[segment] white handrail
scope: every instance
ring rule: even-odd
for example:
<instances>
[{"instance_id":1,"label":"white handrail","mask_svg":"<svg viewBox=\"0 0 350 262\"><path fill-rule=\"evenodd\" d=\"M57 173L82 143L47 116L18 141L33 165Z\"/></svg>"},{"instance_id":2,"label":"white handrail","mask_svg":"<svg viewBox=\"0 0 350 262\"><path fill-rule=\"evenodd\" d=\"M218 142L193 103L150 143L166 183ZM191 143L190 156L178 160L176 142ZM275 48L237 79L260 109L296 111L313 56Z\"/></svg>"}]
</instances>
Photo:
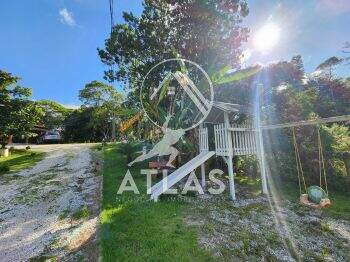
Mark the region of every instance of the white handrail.
<instances>
[{"instance_id":1,"label":"white handrail","mask_svg":"<svg viewBox=\"0 0 350 262\"><path fill-rule=\"evenodd\" d=\"M206 128L200 128L199 131L199 146L200 152L209 151L208 136L208 129Z\"/></svg>"}]
</instances>

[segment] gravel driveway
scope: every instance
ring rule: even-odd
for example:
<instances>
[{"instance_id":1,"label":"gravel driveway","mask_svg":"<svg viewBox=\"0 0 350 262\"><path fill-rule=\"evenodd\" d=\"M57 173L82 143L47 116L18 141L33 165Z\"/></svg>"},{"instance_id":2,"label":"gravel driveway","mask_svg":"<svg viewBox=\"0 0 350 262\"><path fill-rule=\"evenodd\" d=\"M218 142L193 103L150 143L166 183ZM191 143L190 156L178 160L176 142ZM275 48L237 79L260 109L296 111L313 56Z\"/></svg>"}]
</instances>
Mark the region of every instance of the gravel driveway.
<instances>
[{"instance_id":1,"label":"gravel driveway","mask_svg":"<svg viewBox=\"0 0 350 262\"><path fill-rule=\"evenodd\" d=\"M32 168L15 173L0 176L0 252L1 256L0 261L26 261L30 259L57 258L61 261L73 261L87 257L91 260L97 260L98 253L96 247L96 226L98 221L101 181L101 176L97 175L100 167L97 155L91 149L91 144L70 144L66 145L47 145L33 146L32 149L39 150L47 152L47 156Z\"/></svg>"}]
</instances>

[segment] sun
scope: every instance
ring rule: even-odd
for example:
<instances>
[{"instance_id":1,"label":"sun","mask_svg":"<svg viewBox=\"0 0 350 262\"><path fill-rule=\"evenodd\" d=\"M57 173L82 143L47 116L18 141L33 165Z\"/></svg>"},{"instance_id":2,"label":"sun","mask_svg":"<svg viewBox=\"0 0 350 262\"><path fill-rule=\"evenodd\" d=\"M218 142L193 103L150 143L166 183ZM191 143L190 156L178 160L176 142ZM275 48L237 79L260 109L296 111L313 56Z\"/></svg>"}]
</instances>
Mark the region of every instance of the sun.
<instances>
[{"instance_id":1,"label":"sun","mask_svg":"<svg viewBox=\"0 0 350 262\"><path fill-rule=\"evenodd\" d=\"M280 38L280 29L277 25L270 23L269 23L260 28L256 34L253 39L253 43L256 50L262 52L262 53L266 53L272 50L273 46L274 48L278 42Z\"/></svg>"}]
</instances>

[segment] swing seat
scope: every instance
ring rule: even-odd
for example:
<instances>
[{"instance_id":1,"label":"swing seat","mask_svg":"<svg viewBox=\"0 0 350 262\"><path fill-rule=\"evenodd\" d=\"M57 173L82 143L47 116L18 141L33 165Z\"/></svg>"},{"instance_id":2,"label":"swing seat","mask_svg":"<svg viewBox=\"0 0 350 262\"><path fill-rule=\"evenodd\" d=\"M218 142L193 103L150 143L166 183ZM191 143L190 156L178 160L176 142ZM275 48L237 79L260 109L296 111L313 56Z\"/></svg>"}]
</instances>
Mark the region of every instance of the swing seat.
<instances>
[{"instance_id":1,"label":"swing seat","mask_svg":"<svg viewBox=\"0 0 350 262\"><path fill-rule=\"evenodd\" d=\"M327 208L331 206L331 202L330 202L329 198L322 198L318 204L313 202L309 200L309 195L307 194L302 194L300 197L300 203L303 205L313 208Z\"/></svg>"}]
</instances>

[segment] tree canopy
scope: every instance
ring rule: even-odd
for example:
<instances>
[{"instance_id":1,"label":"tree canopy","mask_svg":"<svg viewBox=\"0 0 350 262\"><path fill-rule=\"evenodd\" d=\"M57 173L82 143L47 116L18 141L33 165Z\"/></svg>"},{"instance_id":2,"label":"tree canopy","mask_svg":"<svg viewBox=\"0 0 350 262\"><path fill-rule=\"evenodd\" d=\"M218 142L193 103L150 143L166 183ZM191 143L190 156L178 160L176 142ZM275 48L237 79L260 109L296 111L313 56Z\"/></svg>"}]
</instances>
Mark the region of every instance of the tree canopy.
<instances>
[{"instance_id":1,"label":"tree canopy","mask_svg":"<svg viewBox=\"0 0 350 262\"><path fill-rule=\"evenodd\" d=\"M63 125L65 117L73 110L66 108L62 105L54 101L48 100L41 100L37 102L38 106L42 108L44 114L41 120L42 124L48 129L63 129Z\"/></svg>"},{"instance_id":2,"label":"tree canopy","mask_svg":"<svg viewBox=\"0 0 350 262\"><path fill-rule=\"evenodd\" d=\"M30 88L23 87L18 84L19 77L14 76L10 73L0 70L0 136L3 147L9 137L15 135L22 136L26 136L30 135L35 124L38 124L44 112L37 106L36 103L30 100L31 92Z\"/></svg>"},{"instance_id":3,"label":"tree canopy","mask_svg":"<svg viewBox=\"0 0 350 262\"><path fill-rule=\"evenodd\" d=\"M79 98L83 104L80 110L76 110L65 119L65 133L69 140L79 139L79 141L90 140L96 140L107 139L112 130L111 129L111 124L118 115L123 101L123 97L113 86L94 80L84 86L84 88L79 91ZM75 130L80 128L82 131L79 135Z\"/></svg>"},{"instance_id":4,"label":"tree canopy","mask_svg":"<svg viewBox=\"0 0 350 262\"><path fill-rule=\"evenodd\" d=\"M235 67L239 65L241 53L240 47L242 42L246 41L249 30L241 25L242 18L248 15L248 9L246 1L238 0L205 1L193 0L180 1L172 0L145 0L144 9L140 18L131 13L123 12L124 23L116 24L109 39L105 40L105 48L98 51L103 64L118 66L113 70L105 71L105 77L111 81L116 80L125 82L127 88L134 89L138 87L149 69L157 63L170 58L182 57L195 62L202 66L208 73L228 65Z\"/></svg>"}]
</instances>

